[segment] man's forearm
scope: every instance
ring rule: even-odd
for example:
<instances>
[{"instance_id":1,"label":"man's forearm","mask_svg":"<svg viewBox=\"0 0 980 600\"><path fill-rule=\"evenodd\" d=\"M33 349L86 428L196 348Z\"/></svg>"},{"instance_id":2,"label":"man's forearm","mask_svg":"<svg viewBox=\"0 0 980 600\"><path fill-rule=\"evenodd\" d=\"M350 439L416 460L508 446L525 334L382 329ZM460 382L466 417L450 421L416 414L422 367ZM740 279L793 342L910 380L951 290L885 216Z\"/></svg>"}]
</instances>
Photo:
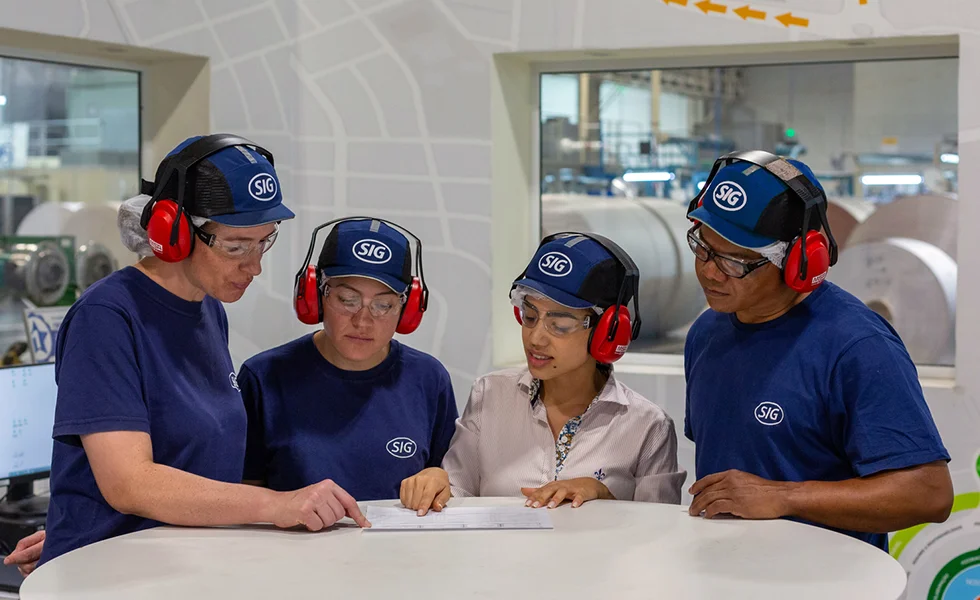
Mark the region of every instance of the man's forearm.
<instances>
[{"instance_id":1,"label":"man's forearm","mask_svg":"<svg viewBox=\"0 0 980 600\"><path fill-rule=\"evenodd\" d=\"M881 533L895 531L923 523L945 521L952 506L952 487L945 461L898 471L888 472L864 478L858 478L837 482L811 481L785 484L785 496L787 515L831 527L864 532Z\"/></svg>"}]
</instances>

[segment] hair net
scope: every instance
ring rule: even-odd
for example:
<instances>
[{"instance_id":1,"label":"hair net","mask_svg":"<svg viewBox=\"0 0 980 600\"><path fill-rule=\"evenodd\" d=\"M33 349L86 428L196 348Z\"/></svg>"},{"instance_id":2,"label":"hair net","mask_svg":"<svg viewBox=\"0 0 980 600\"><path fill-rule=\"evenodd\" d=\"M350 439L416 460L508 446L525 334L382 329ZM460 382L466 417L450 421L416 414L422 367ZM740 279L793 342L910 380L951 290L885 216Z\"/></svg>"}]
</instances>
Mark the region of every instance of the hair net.
<instances>
[{"instance_id":1,"label":"hair net","mask_svg":"<svg viewBox=\"0 0 980 600\"><path fill-rule=\"evenodd\" d=\"M125 247L136 254L141 258L153 256L153 252L148 242L147 232L141 225L141 215L147 203L151 197L145 194L141 194L124 201L121 205L117 214L117 225L119 229L121 240ZM202 217L190 216L191 222L196 229L202 227L210 221Z\"/></svg>"},{"instance_id":2,"label":"hair net","mask_svg":"<svg viewBox=\"0 0 980 600\"><path fill-rule=\"evenodd\" d=\"M786 254L789 246L789 242L777 241L770 245L756 250L758 252L778 268L782 268L786 258Z\"/></svg>"}]
</instances>

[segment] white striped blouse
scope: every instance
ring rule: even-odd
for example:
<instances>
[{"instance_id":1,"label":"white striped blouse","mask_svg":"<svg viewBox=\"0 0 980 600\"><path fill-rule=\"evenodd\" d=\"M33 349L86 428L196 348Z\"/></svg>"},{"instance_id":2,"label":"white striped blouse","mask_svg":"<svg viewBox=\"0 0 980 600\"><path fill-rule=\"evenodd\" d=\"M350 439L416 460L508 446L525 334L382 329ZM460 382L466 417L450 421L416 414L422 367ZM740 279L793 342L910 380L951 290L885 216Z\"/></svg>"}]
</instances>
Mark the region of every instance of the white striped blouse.
<instances>
[{"instance_id":1,"label":"white striped blouse","mask_svg":"<svg viewBox=\"0 0 980 600\"><path fill-rule=\"evenodd\" d=\"M531 397L532 377L526 367L498 371L482 377L475 382L444 461L454 496L522 496L521 487L540 487L556 479L556 443L548 423L545 406ZM562 464L558 480L593 477L602 482L617 499L679 504L686 473L678 468L676 435L673 421L662 409L619 382L612 373L596 400L583 416Z\"/></svg>"}]
</instances>

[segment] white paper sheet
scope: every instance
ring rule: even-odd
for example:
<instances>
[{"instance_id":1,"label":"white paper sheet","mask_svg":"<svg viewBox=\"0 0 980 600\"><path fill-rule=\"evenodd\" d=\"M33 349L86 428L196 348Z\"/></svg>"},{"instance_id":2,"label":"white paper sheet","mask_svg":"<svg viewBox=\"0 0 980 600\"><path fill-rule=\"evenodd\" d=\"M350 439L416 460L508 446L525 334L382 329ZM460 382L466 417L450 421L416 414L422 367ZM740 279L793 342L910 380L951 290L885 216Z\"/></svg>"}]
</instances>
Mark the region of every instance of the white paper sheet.
<instances>
[{"instance_id":1,"label":"white paper sheet","mask_svg":"<svg viewBox=\"0 0 980 600\"><path fill-rule=\"evenodd\" d=\"M394 507L380 507L371 505L367 507L366 516L373 526L363 531L465 530L510 529L553 529L551 519L546 509L536 509L521 507L448 507L439 512L432 511L420 518L415 511Z\"/></svg>"}]
</instances>

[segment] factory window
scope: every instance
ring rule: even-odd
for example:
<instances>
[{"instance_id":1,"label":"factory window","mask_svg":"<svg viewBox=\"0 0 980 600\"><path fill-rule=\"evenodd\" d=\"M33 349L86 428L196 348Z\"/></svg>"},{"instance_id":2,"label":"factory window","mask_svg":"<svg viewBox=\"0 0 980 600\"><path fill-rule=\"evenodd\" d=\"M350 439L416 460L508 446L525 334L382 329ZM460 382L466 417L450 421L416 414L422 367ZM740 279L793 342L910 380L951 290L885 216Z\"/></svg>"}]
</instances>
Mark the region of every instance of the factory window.
<instances>
[{"instance_id":1,"label":"factory window","mask_svg":"<svg viewBox=\"0 0 980 600\"><path fill-rule=\"evenodd\" d=\"M694 260L685 241L687 203L700 190L716 157L737 149L763 149L806 162L815 172L829 196L828 216L842 253L829 277L893 323L917 364L953 366L957 259L956 244L958 59L954 58L793 64L688 69L542 74L540 106L578 106L575 115L541 110L540 163L542 236L560 230L591 230L614 238L635 258L641 270L643 331L633 349L660 354L681 354L687 328L707 306L694 274Z\"/></svg>"},{"instance_id":2,"label":"factory window","mask_svg":"<svg viewBox=\"0 0 980 600\"><path fill-rule=\"evenodd\" d=\"M140 177L140 119L139 72L87 67L0 56L0 353L3 365L52 360L53 340L60 317L81 291L119 266L132 263L134 257L123 248L114 222L119 202L138 193Z\"/></svg>"}]
</instances>

